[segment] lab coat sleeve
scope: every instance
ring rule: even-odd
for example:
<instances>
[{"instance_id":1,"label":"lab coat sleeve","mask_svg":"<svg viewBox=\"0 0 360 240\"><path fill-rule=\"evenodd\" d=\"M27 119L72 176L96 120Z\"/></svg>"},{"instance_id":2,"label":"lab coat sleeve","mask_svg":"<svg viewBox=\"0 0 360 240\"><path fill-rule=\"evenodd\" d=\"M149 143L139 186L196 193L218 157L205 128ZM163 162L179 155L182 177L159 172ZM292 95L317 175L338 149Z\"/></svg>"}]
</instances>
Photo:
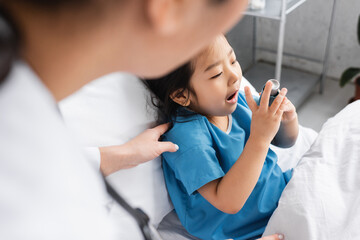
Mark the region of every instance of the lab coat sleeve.
<instances>
[{"instance_id":1,"label":"lab coat sleeve","mask_svg":"<svg viewBox=\"0 0 360 240\"><path fill-rule=\"evenodd\" d=\"M101 160L100 151L98 147L84 147L83 151L86 159L98 170L100 170L100 162Z\"/></svg>"}]
</instances>

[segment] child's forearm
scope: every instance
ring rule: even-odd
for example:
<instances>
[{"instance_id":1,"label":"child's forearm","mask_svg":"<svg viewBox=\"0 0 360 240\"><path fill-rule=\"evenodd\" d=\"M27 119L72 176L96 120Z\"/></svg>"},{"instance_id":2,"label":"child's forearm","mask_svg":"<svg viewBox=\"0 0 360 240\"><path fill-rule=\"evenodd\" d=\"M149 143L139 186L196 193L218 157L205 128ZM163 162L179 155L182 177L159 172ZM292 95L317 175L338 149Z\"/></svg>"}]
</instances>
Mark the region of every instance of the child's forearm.
<instances>
[{"instance_id":1,"label":"child's forearm","mask_svg":"<svg viewBox=\"0 0 360 240\"><path fill-rule=\"evenodd\" d=\"M248 140L240 157L224 177L216 180L207 184L198 190L200 194L210 202L214 206L220 210L227 213L234 214L240 211L253 190L260 176L262 169L269 148L270 142L262 141L257 138L255 139L250 136L249 140Z\"/></svg>"},{"instance_id":2,"label":"child's forearm","mask_svg":"<svg viewBox=\"0 0 360 240\"><path fill-rule=\"evenodd\" d=\"M278 132L272 142L275 145L283 148L287 148L293 146L295 143L297 139L299 131L299 128L297 115L295 112L295 115L293 119L289 121L282 121Z\"/></svg>"}]
</instances>

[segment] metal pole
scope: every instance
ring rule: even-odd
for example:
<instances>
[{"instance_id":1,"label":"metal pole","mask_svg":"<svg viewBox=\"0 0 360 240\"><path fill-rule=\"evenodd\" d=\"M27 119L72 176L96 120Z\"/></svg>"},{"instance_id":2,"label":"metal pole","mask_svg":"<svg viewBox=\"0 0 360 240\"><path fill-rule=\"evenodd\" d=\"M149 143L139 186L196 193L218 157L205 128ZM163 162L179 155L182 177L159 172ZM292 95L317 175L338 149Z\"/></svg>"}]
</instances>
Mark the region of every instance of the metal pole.
<instances>
[{"instance_id":1,"label":"metal pole","mask_svg":"<svg viewBox=\"0 0 360 240\"><path fill-rule=\"evenodd\" d=\"M257 17L254 16L253 19L253 65L255 65L257 60L256 57L256 43L257 39L256 37L257 21Z\"/></svg>"},{"instance_id":2,"label":"metal pole","mask_svg":"<svg viewBox=\"0 0 360 240\"><path fill-rule=\"evenodd\" d=\"M328 37L327 39L325 53L323 64L323 70L320 77L320 88L319 90L321 95L323 93L324 87L324 83L327 73L329 65L329 61L328 61L330 49L330 45L332 41L333 24L334 22L336 6L336 0L334 0L332 10L330 22Z\"/></svg>"},{"instance_id":3,"label":"metal pole","mask_svg":"<svg viewBox=\"0 0 360 240\"><path fill-rule=\"evenodd\" d=\"M286 12L287 0L282 0L282 4L280 21L279 34L278 44L277 55L276 65L275 78L276 79L280 82L281 80L281 71L283 54L284 40L285 31L286 17Z\"/></svg>"}]
</instances>

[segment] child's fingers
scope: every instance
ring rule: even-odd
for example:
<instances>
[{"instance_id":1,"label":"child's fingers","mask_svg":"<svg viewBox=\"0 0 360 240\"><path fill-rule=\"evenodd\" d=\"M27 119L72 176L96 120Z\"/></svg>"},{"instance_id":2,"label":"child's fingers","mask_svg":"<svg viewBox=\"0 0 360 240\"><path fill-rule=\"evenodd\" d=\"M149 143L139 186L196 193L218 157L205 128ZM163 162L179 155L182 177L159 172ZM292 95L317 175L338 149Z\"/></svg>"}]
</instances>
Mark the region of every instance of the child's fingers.
<instances>
[{"instance_id":1,"label":"child's fingers","mask_svg":"<svg viewBox=\"0 0 360 240\"><path fill-rule=\"evenodd\" d=\"M276 116L280 119L281 119L284 112L284 111L280 109L279 108L275 114L275 116Z\"/></svg>"},{"instance_id":2,"label":"child's fingers","mask_svg":"<svg viewBox=\"0 0 360 240\"><path fill-rule=\"evenodd\" d=\"M245 95L247 103L251 111L254 112L257 108L258 107L257 104L254 99L251 92L250 88L246 86L244 90L245 90Z\"/></svg>"},{"instance_id":3,"label":"child's fingers","mask_svg":"<svg viewBox=\"0 0 360 240\"><path fill-rule=\"evenodd\" d=\"M285 88L283 88L273 102L270 107L270 111L274 113L276 113L282 104L284 99L287 92L287 89Z\"/></svg>"},{"instance_id":4,"label":"child's fingers","mask_svg":"<svg viewBox=\"0 0 360 240\"><path fill-rule=\"evenodd\" d=\"M282 103L281 102L280 108L281 110L286 111L289 109L288 103L289 105L290 101L286 98L288 97L285 96Z\"/></svg>"},{"instance_id":5,"label":"child's fingers","mask_svg":"<svg viewBox=\"0 0 360 240\"><path fill-rule=\"evenodd\" d=\"M272 83L273 82L269 81L265 84L265 88L264 88L262 96L260 102L260 109L267 110L268 108L270 95L272 87Z\"/></svg>"}]
</instances>

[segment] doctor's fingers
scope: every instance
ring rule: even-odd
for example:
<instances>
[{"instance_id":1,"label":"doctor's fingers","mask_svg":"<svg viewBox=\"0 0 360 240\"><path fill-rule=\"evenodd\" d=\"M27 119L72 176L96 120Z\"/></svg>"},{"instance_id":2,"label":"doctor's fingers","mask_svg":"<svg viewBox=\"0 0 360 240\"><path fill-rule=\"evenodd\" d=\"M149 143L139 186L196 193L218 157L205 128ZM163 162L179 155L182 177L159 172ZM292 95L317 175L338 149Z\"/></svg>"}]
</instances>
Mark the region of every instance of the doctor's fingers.
<instances>
[{"instance_id":1,"label":"doctor's fingers","mask_svg":"<svg viewBox=\"0 0 360 240\"><path fill-rule=\"evenodd\" d=\"M151 129L149 129L149 130L154 132L158 138L162 135L169 129L170 125L170 123L164 123L166 124L162 124L155 127Z\"/></svg>"},{"instance_id":2,"label":"doctor's fingers","mask_svg":"<svg viewBox=\"0 0 360 240\"><path fill-rule=\"evenodd\" d=\"M249 107L252 112L256 111L258 108L258 106L253 97L250 89L247 85L244 89L245 91L245 95L247 103Z\"/></svg>"},{"instance_id":3,"label":"doctor's fingers","mask_svg":"<svg viewBox=\"0 0 360 240\"><path fill-rule=\"evenodd\" d=\"M160 153L159 155L163 153L164 152L176 152L179 148L179 146L178 145L171 142L159 142L158 148L159 148Z\"/></svg>"},{"instance_id":4,"label":"doctor's fingers","mask_svg":"<svg viewBox=\"0 0 360 240\"><path fill-rule=\"evenodd\" d=\"M282 240L286 239L284 237L284 235L280 234L274 234L272 235L263 237L259 239L256 240Z\"/></svg>"}]
</instances>

